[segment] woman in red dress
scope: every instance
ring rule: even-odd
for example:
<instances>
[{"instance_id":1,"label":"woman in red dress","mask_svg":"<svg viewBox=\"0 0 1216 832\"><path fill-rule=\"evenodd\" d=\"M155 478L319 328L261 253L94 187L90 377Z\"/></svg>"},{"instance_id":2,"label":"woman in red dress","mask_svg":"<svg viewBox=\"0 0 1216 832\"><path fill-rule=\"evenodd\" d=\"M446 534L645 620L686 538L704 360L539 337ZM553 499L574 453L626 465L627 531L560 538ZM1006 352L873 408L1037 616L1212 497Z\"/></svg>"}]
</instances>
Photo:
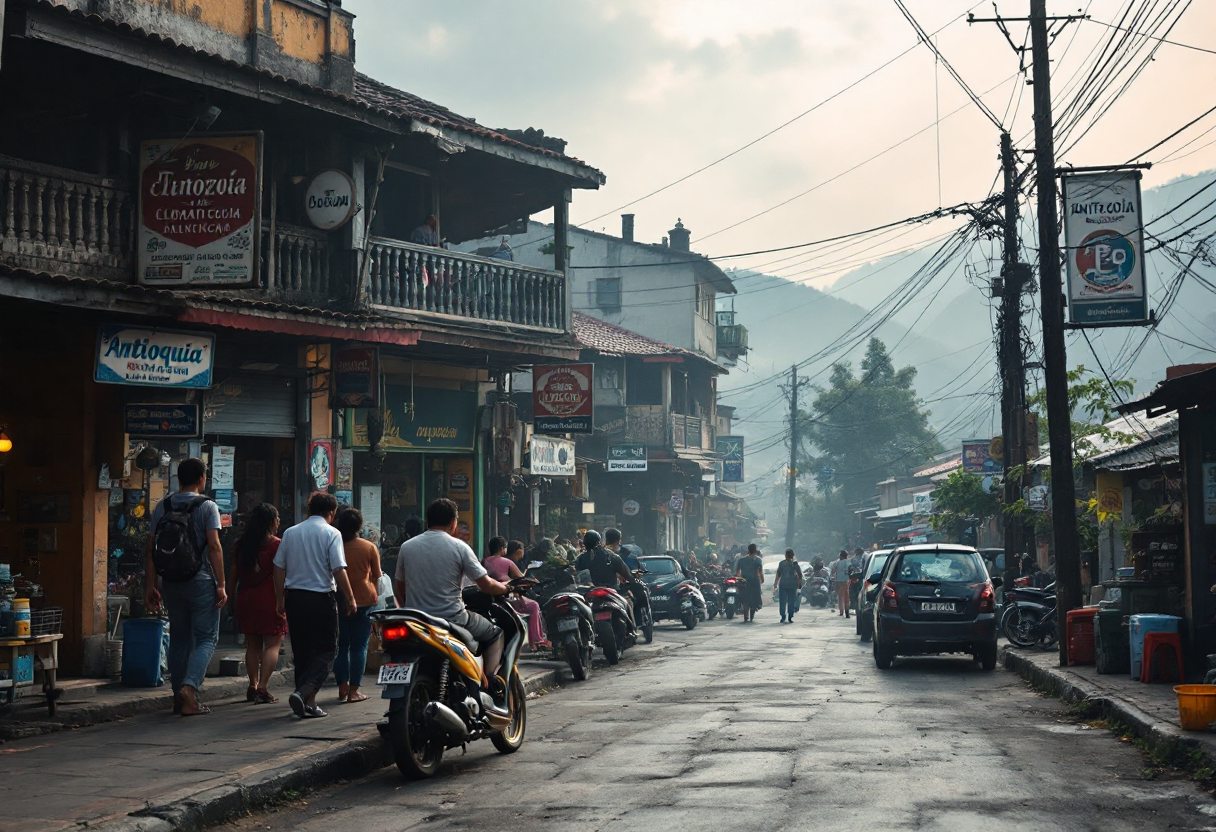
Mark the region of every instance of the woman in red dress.
<instances>
[{"instance_id":1,"label":"woman in red dress","mask_svg":"<svg viewBox=\"0 0 1216 832\"><path fill-rule=\"evenodd\" d=\"M276 668L281 645L287 632L286 616L277 613L273 573L273 559L280 543L278 512L272 504L264 503L252 508L242 534L236 543L234 562L235 579L227 584L236 587L236 618L246 645L246 663L249 680L247 701L262 704L277 701L267 688L270 677Z\"/></svg>"}]
</instances>

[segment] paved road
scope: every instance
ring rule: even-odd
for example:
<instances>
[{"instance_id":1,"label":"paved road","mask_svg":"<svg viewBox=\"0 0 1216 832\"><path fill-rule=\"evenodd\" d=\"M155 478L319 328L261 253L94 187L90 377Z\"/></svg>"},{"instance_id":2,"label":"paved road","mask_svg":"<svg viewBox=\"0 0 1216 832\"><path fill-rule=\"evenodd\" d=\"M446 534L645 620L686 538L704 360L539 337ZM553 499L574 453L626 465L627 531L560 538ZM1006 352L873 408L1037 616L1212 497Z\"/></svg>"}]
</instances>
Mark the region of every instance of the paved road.
<instances>
[{"instance_id":1,"label":"paved road","mask_svg":"<svg viewBox=\"0 0 1216 832\"><path fill-rule=\"evenodd\" d=\"M892 671L878 672L848 622L825 611L804 610L793 625L778 625L774 608L765 608L756 623L710 622L691 632L662 626L655 640L672 646L657 657L598 671L587 684L574 685L530 703L528 739L513 757L498 756L488 742L475 743L466 756L450 751L441 776L424 783L406 783L393 768L359 782L327 790L237 825L249 830L395 832L402 829L653 830L900 830L1216 830L1216 802L1185 780L1144 780L1142 754L1108 732L1071 724L1056 701L1038 696L1007 671L984 672L961 658L902 659Z\"/></svg>"}]
</instances>

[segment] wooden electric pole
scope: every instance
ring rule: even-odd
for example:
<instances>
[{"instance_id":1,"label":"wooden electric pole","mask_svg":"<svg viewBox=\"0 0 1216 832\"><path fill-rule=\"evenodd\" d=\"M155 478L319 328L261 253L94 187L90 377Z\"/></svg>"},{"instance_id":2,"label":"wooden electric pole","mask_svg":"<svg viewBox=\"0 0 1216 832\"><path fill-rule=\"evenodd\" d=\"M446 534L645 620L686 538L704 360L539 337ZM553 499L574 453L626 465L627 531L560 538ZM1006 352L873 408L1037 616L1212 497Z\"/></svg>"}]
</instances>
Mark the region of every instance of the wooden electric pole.
<instances>
[{"instance_id":1,"label":"wooden electric pole","mask_svg":"<svg viewBox=\"0 0 1216 832\"><path fill-rule=\"evenodd\" d=\"M798 392L797 365L791 366L790 391L790 456L788 474L788 496L786 542L786 548L793 548L796 514L796 499L798 432L799 415L798 410Z\"/></svg>"},{"instance_id":2,"label":"wooden electric pole","mask_svg":"<svg viewBox=\"0 0 1216 832\"><path fill-rule=\"evenodd\" d=\"M1063 292L1060 260L1049 56L1046 0L1030 0L1029 26L1031 30L1039 255L1045 385L1051 462L1050 486L1055 563L1060 665L1067 665L1067 612L1081 606L1080 555L1077 528L1070 409L1068 399Z\"/></svg>"}]
</instances>

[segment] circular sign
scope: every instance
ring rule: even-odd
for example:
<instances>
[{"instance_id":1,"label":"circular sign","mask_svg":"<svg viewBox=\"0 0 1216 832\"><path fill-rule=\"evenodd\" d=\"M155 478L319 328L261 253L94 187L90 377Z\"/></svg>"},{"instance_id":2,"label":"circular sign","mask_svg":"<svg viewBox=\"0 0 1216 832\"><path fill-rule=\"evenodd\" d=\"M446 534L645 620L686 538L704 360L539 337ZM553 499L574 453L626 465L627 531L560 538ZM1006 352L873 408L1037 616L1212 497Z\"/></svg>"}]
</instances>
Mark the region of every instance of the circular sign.
<instances>
[{"instance_id":1,"label":"circular sign","mask_svg":"<svg viewBox=\"0 0 1216 832\"><path fill-rule=\"evenodd\" d=\"M1078 247L1075 257L1077 269L1085 282L1101 290L1110 290L1127 280L1135 268L1136 256L1132 244L1125 236L1109 229L1101 229L1087 235Z\"/></svg>"},{"instance_id":2,"label":"circular sign","mask_svg":"<svg viewBox=\"0 0 1216 832\"><path fill-rule=\"evenodd\" d=\"M552 366L547 372L540 374L535 383L535 402L548 414L559 417L580 414L587 411L591 403L591 378L583 365Z\"/></svg>"},{"instance_id":3,"label":"circular sign","mask_svg":"<svg viewBox=\"0 0 1216 832\"><path fill-rule=\"evenodd\" d=\"M306 215L313 226L321 230L328 231L338 228L347 223L355 213L356 206L354 181L343 171L331 169L319 172L310 179L306 187L304 198Z\"/></svg>"},{"instance_id":4,"label":"circular sign","mask_svg":"<svg viewBox=\"0 0 1216 832\"><path fill-rule=\"evenodd\" d=\"M638 501L632 499L624 501L622 509L625 516L636 516L640 511L641 507Z\"/></svg>"},{"instance_id":5,"label":"circular sign","mask_svg":"<svg viewBox=\"0 0 1216 832\"><path fill-rule=\"evenodd\" d=\"M991 439L989 447L989 455L993 460L1002 459L1004 454L1003 441L1003 436L998 436Z\"/></svg>"}]
</instances>

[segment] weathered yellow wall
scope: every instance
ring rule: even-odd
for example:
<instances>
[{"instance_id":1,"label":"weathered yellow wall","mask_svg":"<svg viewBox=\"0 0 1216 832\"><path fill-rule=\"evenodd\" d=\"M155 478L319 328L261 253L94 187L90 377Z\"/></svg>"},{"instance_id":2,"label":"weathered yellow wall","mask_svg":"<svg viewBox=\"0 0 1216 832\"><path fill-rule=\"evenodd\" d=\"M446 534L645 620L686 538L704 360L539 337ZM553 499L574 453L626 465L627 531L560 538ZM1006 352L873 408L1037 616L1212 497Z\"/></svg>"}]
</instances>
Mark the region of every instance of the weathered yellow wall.
<instances>
[{"instance_id":1,"label":"weathered yellow wall","mask_svg":"<svg viewBox=\"0 0 1216 832\"><path fill-rule=\"evenodd\" d=\"M349 18L336 15L331 18L330 48L332 53L341 57L353 59L352 49L353 41L351 22Z\"/></svg>"},{"instance_id":2,"label":"weathered yellow wall","mask_svg":"<svg viewBox=\"0 0 1216 832\"><path fill-rule=\"evenodd\" d=\"M297 6L282 2L277 2L272 5L270 28L274 40L286 55L312 63L323 63L327 54L327 41L328 27L326 18L313 14Z\"/></svg>"},{"instance_id":3,"label":"weathered yellow wall","mask_svg":"<svg viewBox=\"0 0 1216 832\"><path fill-rule=\"evenodd\" d=\"M204 24L227 34L243 38L248 37L251 33L257 0L141 0L166 11L175 13Z\"/></svg>"}]
</instances>

